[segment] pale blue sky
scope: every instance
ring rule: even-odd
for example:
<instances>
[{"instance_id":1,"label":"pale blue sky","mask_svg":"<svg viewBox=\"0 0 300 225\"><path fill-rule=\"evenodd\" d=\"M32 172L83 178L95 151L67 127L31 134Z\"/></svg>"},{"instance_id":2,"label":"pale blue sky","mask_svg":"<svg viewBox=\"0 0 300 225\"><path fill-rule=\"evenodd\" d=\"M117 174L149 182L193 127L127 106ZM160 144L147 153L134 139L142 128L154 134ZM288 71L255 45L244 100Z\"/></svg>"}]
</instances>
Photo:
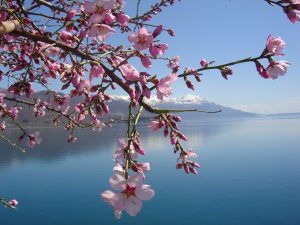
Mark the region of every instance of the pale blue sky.
<instances>
[{"instance_id":1,"label":"pale blue sky","mask_svg":"<svg viewBox=\"0 0 300 225\"><path fill-rule=\"evenodd\" d=\"M265 46L266 39L269 34L282 37L286 42L285 56L276 59L289 61L292 65L289 69L287 75L276 80L266 80L260 77L256 71L254 64L250 63L232 67L234 74L227 82L220 76L218 70L205 73L202 83L198 84L194 92L186 89L183 81L177 81L175 87L177 96L187 93L192 93L226 106L231 106L253 112L271 113L288 112L300 112L300 47L299 43L300 37L300 23L296 24L290 23L286 16L279 7L272 7L261 0L224 0L210 1L186 0L169 7L153 21L174 28L176 35L173 39L164 34L161 39L169 44L168 56L181 55L181 65L194 67L199 66L199 60L203 58L214 60L219 64L242 58L259 55ZM152 71L164 76L167 70L160 66L154 67ZM127 1L128 12L135 13L134 1ZM141 6L149 5L150 0L141 0Z\"/></svg>"},{"instance_id":2,"label":"pale blue sky","mask_svg":"<svg viewBox=\"0 0 300 225\"><path fill-rule=\"evenodd\" d=\"M262 0L219 0L213 1L191 0L184 0L171 7L164 8L163 12L153 19L152 24L164 24L166 28L173 28L176 33L175 38L163 33L160 37L162 43L169 43L169 48L165 55L171 57L179 55L181 59L181 70L185 67L199 67L200 58L216 61L217 65L243 58L258 56L264 48L267 36L271 34L275 36L281 36L287 43L284 57L275 58L279 60L283 59L288 61L292 64L287 75L276 80L265 80L259 76L253 63L249 63L232 67L234 74L227 81L221 77L219 71L205 72L201 83L194 82L197 88L194 92L187 88L182 80L175 81L173 97L186 94L193 94L208 99L225 106L229 106L251 112L266 113L300 112L300 47L298 43L300 39L300 23L296 24L290 23L286 16L279 7L271 7ZM148 72L162 77L168 75L169 71L165 66L166 62L156 64ZM130 46L126 35L113 35L107 41ZM136 12L136 0L126 0L125 12L134 17ZM148 9L150 4L156 2L152 0L141 0L141 10ZM139 69L145 70L138 61L133 64ZM118 91L112 94L124 94Z\"/></svg>"}]
</instances>

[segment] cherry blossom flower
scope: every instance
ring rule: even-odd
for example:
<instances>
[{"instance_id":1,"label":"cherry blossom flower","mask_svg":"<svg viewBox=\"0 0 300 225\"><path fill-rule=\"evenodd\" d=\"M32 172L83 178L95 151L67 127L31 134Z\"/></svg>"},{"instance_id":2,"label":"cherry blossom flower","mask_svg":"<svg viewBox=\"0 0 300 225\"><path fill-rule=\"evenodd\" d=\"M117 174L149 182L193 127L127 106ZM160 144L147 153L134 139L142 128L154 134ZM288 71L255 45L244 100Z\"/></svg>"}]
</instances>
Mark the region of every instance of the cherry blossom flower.
<instances>
[{"instance_id":1,"label":"cherry blossom flower","mask_svg":"<svg viewBox=\"0 0 300 225\"><path fill-rule=\"evenodd\" d=\"M271 62L267 69L267 73L268 73L270 78L273 79L273 80L278 78L278 76L282 76L287 73L287 69L290 65L290 63L284 60L281 60L276 62L274 61Z\"/></svg>"},{"instance_id":2,"label":"cherry blossom flower","mask_svg":"<svg viewBox=\"0 0 300 225\"><path fill-rule=\"evenodd\" d=\"M296 23L296 22L300 21L300 10L287 10L287 14L288 18L292 23Z\"/></svg>"},{"instance_id":3,"label":"cherry blossom flower","mask_svg":"<svg viewBox=\"0 0 300 225\"><path fill-rule=\"evenodd\" d=\"M267 39L266 48L269 52L275 55L284 55L282 51L286 47L286 43L280 38L282 37L272 37L271 34L270 34Z\"/></svg>"},{"instance_id":4,"label":"cherry blossom flower","mask_svg":"<svg viewBox=\"0 0 300 225\"><path fill-rule=\"evenodd\" d=\"M179 61L181 60L179 56L177 56L169 60L169 62L167 66L172 69L178 68L179 66Z\"/></svg>"},{"instance_id":5,"label":"cherry blossom flower","mask_svg":"<svg viewBox=\"0 0 300 225\"><path fill-rule=\"evenodd\" d=\"M232 75L233 73L232 69L229 67L223 67L219 70L221 71L221 76L222 74L223 78L227 80L228 79L228 75Z\"/></svg>"},{"instance_id":6,"label":"cherry blossom flower","mask_svg":"<svg viewBox=\"0 0 300 225\"><path fill-rule=\"evenodd\" d=\"M97 36L97 38L101 41L103 41L108 37L110 33L114 33L116 31L109 26L110 25L102 24L95 24L93 25L92 25L90 30L88 32L88 36L94 37Z\"/></svg>"},{"instance_id":7,"label":"cherry blossom flower","mask_svg":"<svg viewBox=\"0 0 300 225\"><path fill-rule=\"evenodd\" d=\"M298 0L291 0L289 1L284 1L290 5L283 7L284 12L287 14L288 18L292 23L296 23L296 22L300 21L300 1Z\"/></svg>"},{"instance_id":8,"label":"cherry blossom flower","mask_svg":"<svg viewBox=\"0 0 300 225\"><path fill-rule=\"evenodd\" d=\"M201 59L200 64L202 67L207 67L208 65L208 61L205 59Z\"/></svg>"},{"instance_id":9,"label":"cherry blossom flower","mask_svg":"<svg viewBox=\"0 0 300 225\"><path fill-rule=\"evenodd\" d=\"M115 1L116 0L94 0L94 2L84 1L82 5L81 4L81 8L84 13L91 14L99 16L103 16L103 14L104 14L114 7Z\"/></svg>"},{"instance_id":10,"label":"cherry blossom flower","mask_svg":"<svg viewBox=\"0 0 300 225\"><path fill-rule=\"evenodd\" d=\"M197 155L194 151L190 150L186 151L182 151L180 154L180 156L177 160L176 168L179 169L184 168L185 172L188 173L192 173L196 175L198 174L198 173L195 168L200 168L200 166L198 163L191 161L191 159L197 157Z\"/></svg>"},{"instance_id":11,"label":"cherry blossom flower","mask_svg":"<svg viewBox=\"0 0 300 225\"><path fill-rule=\"evenodd\" d=\"M58 95L56 96L52 99L51 99L50 103L53 107L54 109L59 110L66 109L69 104L70 100L70 96L69 95L65 95L61 96L62 95Z\"/></svg>"},{"instance_id":12,"label":"cherry blossom flower","mask_svg":"<svg viewBox=\"0 0 300 225\"><path fill-rule=\"evenodd\" d=\"M115 16L114 15L110 13L106 13L104 19L105 23L110 25L111 24L112 24L115 19Z\"/></svg>"},{"instance_id":13,"label":"cherry blossom flower","mask_svg":"<svg viewBox=\"0 0 300 225\"><path fill-rule=\"evenodd\" d=\"M116 20L118 24L122 27L124 27L128 26L128 22L130 18L128 15L121 13L116 15Z\"/></svg>"},{"instance_id":14,"label":"cherry blossom flower","mask_svg":"<svg viewBox=\"0 0 300 225\"><path fill-rule=\"evenodd\" d=\"M151 68L152 66L151 59L150 61L149 57L142 55L140 58L143 66L146 68Z\"/></svg>"},{"instance_id":15,"label":"cherry blossom flower","mask_svg":"<svg viewBox=\"0 0 300 225\"><path fill-rule=\"evenodd\" d=\"M61 40L61 41L65 42L67 45L71 45L73 44L75 39L74 40L75 36L74 35L67 31L63 31L65 30L61 31L60 30L59 36Z\"/></svg>"},{"instance_id":16,"label":"cherry blossom flower","mask_svg":"<svg viewBox=\"0 0 300 225\"><path fill-rule=\"evenodd\" d=\"M134 164L131 168L134 172L139 172L137 171L144 172L150 171L151 165L149 162L144 162L146 163L138 163Z\"/></svg>"},{"instance_id":17,"label":"cherry blossom flower","mask_svg":"<svg viewBox=\"0 0 300 225\"><path fill-rule=\"evenodd\" d=\"M153 122L152 120L148 126L152 131L156 131L165 125L162 121L153 120Z\"/></svg>"},{"instance_id":18,"label":"cherry blossom flower","mask_svg":"<svg viewBox=\"0 0 300 225\"><path fill-rule=\"evenodd\" d=\"M41 143L42 139L40 138L40 134L39 132L35 132L31 134L30 134L28 138L29 138L29 140L27 144L28 147L34 147L36 145Z\"/></svg>"},{"instance_id":19,"label":"cherry blossom flower","mask_svg":"<svg viewBox=\"0 0 300 225\"><path fill-rule=\"evenodd\" d=\"M163 25L158 25L160 26L156 27L152 34L152 35L155 39L158 35L160 35L163 29Z\"/></svg>"},{"instance_id":20,"label":"cherry blossom flower","mask_svg":"<svg viewBox=\"0 0 300 225\"><path fill-rule=\"evenodd\" d=\"M139 80L140 74L138 70L136 68L129 64L125 64L121 66L120 65L120 69L122 73L127 81L135 81Z\"/></svg>"},{"instance_id":21,"label":"cherry blossom flower","mask_svg":"<svg viewBox=\"0 0 300 225\"><path fill-rule=\"evenodd\" d=\"M20 111L22 108L20 107L12 107L8 110L7 110L10 116L13 120L16 120Z\"/></svg>"},{"instance_id":22,"label":"cherry blossom flower","mask_svg":"<svg viewBox=\"0 0 300 225\"><path fill-rule=\"evenodd\" d=\"M19 204L17 200L15 199L13 199L8 202L6 203L9 205L15 207Z\"/></svg>"},{"instance_id":23,"label":"cherry blossom flower","mask_svg":"<svg viewBox=\"0 0 300 225\"><path fill-rule=\"evenodd\" d=\"M172 73L166 77L161 79L159 82L156 87L157 89L157 98L162 101L164 96L166 97L170 96L173 92L171 86L178 78L178 76L176 74Z\"/></svg>"},{"instance_id":24,"label":"cherry blossom flower","mask_svg":"<svg viewBox=\"0 0 300 225\"><path fill-rule=\"evenodd\" d=\"M96 78L103 77L105 71L104 70L102 66L100 65L93 65L91 68L90 72L89 79L91 82L96 76Z\"/></svg>"},{"instance_id":25,"label":"cherry blossom flower","mask_svg":"<svg viewBox=\"0 0 300 225\"><path fill-rule=\"evenodd\" d=\"M259 75L266 79L270 78L269 77L269 75L267 71L259 61L255 61L257 72L258 70Z\"/></svg>"},{"instance_id":26,"label":"cherry blossom flower","mask_svg":"<svg viewBox=\"0 0 300 225\"><path fill-rule=\"evenodd\" d=\"M168 48L168 45L166 44L157 44L159 45L152 44L149 49L150 54L155 58L159 55L163 55Z\"/></svg>"},{"instance_id":27,"label":"cherry blossom flower","mask_svg":"<svg viewBox=\"0 0 300 225\"><path fill-rule=\"evenodd\" d=\"M105 124L100 121L101 120L96 119L93 124L93 130L98 132L102 131L102 130L105 126Z\"/></svg>"},{"instance_id":28,"label":"cherry blossom flower","mask_svg":"<svg viewBox=\"0 0 300 225\"><path fill-rule=\"evenodd\" d=\"M128 40L131 42L133 42L133 46L137 51L141 51L149 48L153 40L153 36L152 35L148 33L147 29L143 27L142 29L141 27L137 33L132 33L128 36Z\"/></svg>"},{"instance_id":29,"label":"cherry blossom flower","mask_svg":"<svg viewBox=\"0 0 300 225\"><path fill-rule=\"evenodd\" d=\"M124 209L130 216L136 216L139 211L141 210L142 206L142 201L149 200L154 197L154 190L148 185L143 184L144 180L144 176L142 172L138 172L134 174L127 179L126 180L123 173L119 171L114 171L114 175L110 178L109 182L111 185L111 187L119 192L116 193L109 190L105 191L101 194L102 199L113 207L114 210L117 214L116 218L120 218L121 213Z\"/></svg>"},{"instance_id":30,"label":"cherry blossom flower","mask_svg":"<svg viewBox=\"0 0 300 225\"><path fill-rule=\"evenodd\" d=\"M74 10L69 11L65 20L67 21L71 20L75 17L76 13L76 10L72 9Z\"/></svg>"},{"instance_id":31,"label":"cherry blossom flower","mask_svg":"<svg viewBox=\"0 0 300 225\"><path fill-rule=\"evenodd\" d=\"M115 151L114 154L114 159L117 164L124 164L125 154L125 149L127 149L128 142L127 139L123 138L119 138L118 140L118 144L120 148ZM136 152L134 147L132 143L131 143L129 147L129 152L132 159L137 159L138 157L138 153Z\"/></svg>"}]
</instances>

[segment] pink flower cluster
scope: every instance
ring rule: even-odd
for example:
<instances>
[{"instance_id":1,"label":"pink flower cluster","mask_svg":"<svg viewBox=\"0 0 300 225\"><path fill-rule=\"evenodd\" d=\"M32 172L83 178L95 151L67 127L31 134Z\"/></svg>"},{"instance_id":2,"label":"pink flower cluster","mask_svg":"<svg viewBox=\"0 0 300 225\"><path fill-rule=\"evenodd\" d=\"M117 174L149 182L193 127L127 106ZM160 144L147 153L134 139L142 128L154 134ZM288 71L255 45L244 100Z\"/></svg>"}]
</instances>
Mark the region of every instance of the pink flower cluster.
<instances>
[{"instance_id":1,"label":"pink flower cluster","mask_svg":"<svg viewBox=\"0 0 300 225\"><path fill-rule=\"evenodd\" d=\"M118 143L120 148L116 150L114 155L115 165L112 176L109 180L111 187L118 192L114 192L109 190L105 191L101 194L103 200L113 207L115 214L116 218L120 219L121 215L124 210L131 216L136 216L142 207L142 201L149 200L154 196L154 192L149 185L145 185L144 182L145 177L144 173L150 170L150 163L147 162L143 163L138 163L137 159L139 155L144 155L144 151L140 144L138 136L136 136L129 141L124 138L119 138ZM132 169L133 174L129 176L128 169Z\"/></svg>"},{"instance_id":2,"label":"pink flower cluster","mask_svg":"<svg viewBox=\"0 0 300 225\"><path fill-rule=\"evenodd\" d=\"M117 22L121 27L127 27L130 17L121 11L117 12L115 9L119 9L123 7L124 3L120 0L118 4L115 0L95 0L92 2L88 1L84 1L81 6L81 10L86 14L90 16L88 21L89 27L88 32L87 30L87 35L91 37L97 37L100 41L104 41L108 37L110 33L114 33L116 31L112 28L113 22Z\"/></svg>"},{"instance_id":3,"label":"pink flower cluster","mask_svg":"<svg viewBox=\"0 0 300 225\"><path fill-rule=\"evenodd\" d=\"M199 164L198 164L190 159L193 158L197 157L196 153L195 153L191 150L185 150L182 146L179 140L180 139L186 141L187 141L187 139L180 131L176 123L181 121L181 118L177 116L171 115L163 115L165 116L160 116L159 120L152 120L148 126L152 131L156 131L164 127L163 135L166 137L169 135L171 144L174 145L174 153L180 152L180 156L177 160L176 168L179 169L183 168L186 173L198 174L196 168L200 168Z\"/></svg>"},{"instance_id":4,"label":"pink flower cluster","mask_svg":"<svg viewBox=\"0 0 300 225\"><path fill-rule=\"evenodd\" d=\"M263 78L268 79L276 79L280 76L284 76L286 74L287 70L287 69L290 65L290 63L284 60L274 61L271 56L282 56L284 55L283 51L286 46L286 43L280 38L282 37L272 37L270 34L267 39L266 47L262 54L262 55L266 55L269 62L269 64L266 69L257 59L255 62L256 68L258 72Z\"/></svg>"},{"instance_id":5,"label":"pink flower cluster","mask_svg":"<svg viewBox=\"0 0 300 225\"><path fill-rule=\"evenodd\" d=\"M112 206L114 210L116 218L120 219L124 209L130 216L136 216L139 211L141 210L142 206L142 201L150 200L154 195L154 190L148 185L144 185L144 174L141 172L137 172L130 176L126 180L122 167L115 169L113 176L109 180L110 186L118 192L116 193L110 190L104 191L101 195L103 200Z\"/></svg>"},{"instance_id":6,"label":"pink flower cluster","mask_svg":"<svg viewBox=\"0 0 300 225\"><path fill-rule=\"evenodd\" d=\"M298 0L282 0L279 2L286 3L283 7L283 11L285 12L288 17L288 18L292 23L296 23L296 22L300 21L300 1Z\"/></svg>"},{"instance_id":7,"label":"pink flower cluster","mask_svg":"<svg viewBox=\"0 0 300 225\"><path fill-rule=\"evenodd\" d=\"M163 97L167 97L171 95L173 92L171 86L178 78L176 74L172 73L167 76L163 78L158 82L156 86L157 92L157 98L162 101L163 101Z\"/></svg>"}]
</instances>

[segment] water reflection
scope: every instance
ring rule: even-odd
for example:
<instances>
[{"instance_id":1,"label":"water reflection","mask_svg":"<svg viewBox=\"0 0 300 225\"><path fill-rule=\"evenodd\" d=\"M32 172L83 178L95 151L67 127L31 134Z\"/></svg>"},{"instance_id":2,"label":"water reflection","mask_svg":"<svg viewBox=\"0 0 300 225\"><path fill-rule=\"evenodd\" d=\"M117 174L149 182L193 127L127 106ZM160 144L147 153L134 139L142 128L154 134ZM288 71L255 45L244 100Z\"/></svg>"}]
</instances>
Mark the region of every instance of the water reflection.
<instances>
[{"instance_id":1,"label":"water reflection","mask_svg":"<svg viewBox=\"0 0 300 225\"><path fill-rule=\"evenodd\" d=\"M79 138L75 143L71 144L66 143L67 137L67 133L61 128L41 128L37 129L43 138L41 145L31 149L27 149L27 153L20 153L5 143L0 142L0 167L3 167L16 165L23 161L30 161L34 160L49 161L56 160L60 158L64 158L70 155L87 154L99 151L106 152L109 158L110 153L114 151L116 147L116 139L122 137L126 134L126 124L116 124L111 128L107 128L100 132L94 132L88 129L78 129L74 135ZM191 148L198 148L203 146L205 140L209 140L211 136L215 138L225 132L229 132L236 127L241 125L244 121L239 120L237 121L225 121L191 122L187 122L180 124L183 132L188 138L187 146ZM169 138L164 138L161 131L153 132L149 131L148 124L145 123L138 126L139 131L141 135L141 140L147 152L162 150L162 146L168 146ZM18 130L12 129L7 131L7 135L12 138L16 138ZM172 150L172 146L170 144L168 148Z\"/></svg>"},{"instance_id":2,"label":"water reflection","mask_svg":"<svg viewBox=\"0 0 300 225\"><path fill-rule=\"evenodd\" d=\"M101 133L87 132L78 133L79 139L76 144L69 145L64 143L64 131L57 129L45 129L41 131L48 137L43 140L43 145L24 154L10 150L7 146L2 144L0 149L0 194L8 198L15 197L22 203L18 211L0 209L1 224L18 225L22 224L39 225L80 225L84 224L93 225L102 224L106 225L123 224L140 225L160 224L187 225L198 224L213 225L217 224L228 225L238 224L247 225L279 225L300 224L300 198L299 194L300 184L300 120L295 119L272 120L206 121L200 122L187 122L181 125L183 131L190 139L186 146L197 150L199 157L198 161L202 167L199 171L200 176L187 176L181 171L175 170L176 155L172 154L172 149L167 138L162 138L161 132L149 132L146 124L139 125L142 141L147 153L141 160L153 162L151 173L147 178L147 183L151 184L156 191L154 199L145 203L141 212L136 218L125 217L120 221L115 220L110 208L99 199L99 193L109 187L107 181L112 173L112 152L115 148L115 138L124 136L125 125L118 125Z\"/></svg>"}]
</instances>

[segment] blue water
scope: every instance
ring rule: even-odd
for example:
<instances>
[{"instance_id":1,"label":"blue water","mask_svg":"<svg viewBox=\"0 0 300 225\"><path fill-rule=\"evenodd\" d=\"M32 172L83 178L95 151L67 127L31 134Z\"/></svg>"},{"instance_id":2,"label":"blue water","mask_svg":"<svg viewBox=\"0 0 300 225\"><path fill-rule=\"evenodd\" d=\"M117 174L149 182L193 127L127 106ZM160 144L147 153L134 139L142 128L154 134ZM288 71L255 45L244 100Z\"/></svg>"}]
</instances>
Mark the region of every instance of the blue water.
<instances>
[{"instance_id":1,"label":"blue water","mask_svg":"<svg viewBox=\"0 0 300 225\"><path fill-rule=\"evenodd\" d=\"M110 207L100 199L100 193L109 188L108 180L112 173L113 160L112 155L116 147L115 139L122 136L126 129L125 125L117 125L101 133L83 132L77 133L79 140L74 144L65 144L66 134L60 129L41 129L44 137L42 145L23 154L11 149L5 143L0 143L0 195L7 199L14 198L19 199L20 205L17 210L0 208L0 225L69 225L152 224L192 225L196 224L213 225L300 225L300 119L276 119L228 120L197 122L186 122L180 126L189 139L185 147L196 150L199 156L197 160L202 167L199 171L199 176L189 175L175 169L176 155L174 155L167 139L163 138L161 132L149 132L145 124L140 127L143 145L147 152L143 160L152 162L152 168L145 182L153 187L157 193L152 200L144 202L141 212L134 219L125 214L121 220L116 220ZM13 135L15 131L11 130L9 135Z\"/></svg>"}]
</instances>

